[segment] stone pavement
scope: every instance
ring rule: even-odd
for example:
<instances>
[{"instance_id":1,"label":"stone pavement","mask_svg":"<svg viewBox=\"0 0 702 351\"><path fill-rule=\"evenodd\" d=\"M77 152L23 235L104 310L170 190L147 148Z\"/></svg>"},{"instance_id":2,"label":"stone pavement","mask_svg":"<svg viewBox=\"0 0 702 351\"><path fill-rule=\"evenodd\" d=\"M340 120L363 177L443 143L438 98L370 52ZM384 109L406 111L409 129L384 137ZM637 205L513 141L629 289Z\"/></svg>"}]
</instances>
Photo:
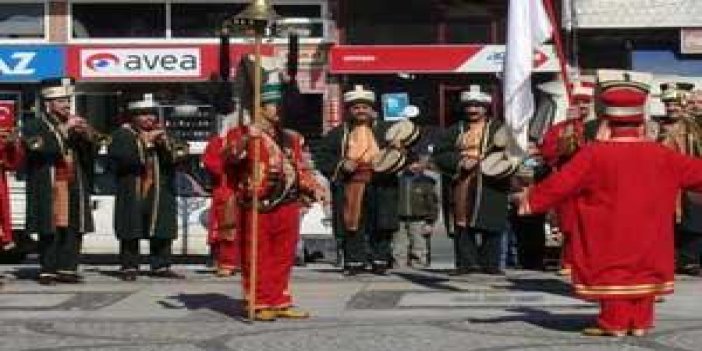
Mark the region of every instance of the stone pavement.
<instances>
[{"instance_id":1,"label":"stone pavement","mask_svg":"<svg viewBox=\"0 0 702 351\"><path fill-rule=\"evenodd\" d=\"M365 275L343 279L335 268L326 265L296 268L293 288L298 305L313 312L313 318L306 321L283 321L251 324L241 319L239 277L219 279L200 266L177 266L177 270L187 275L187 280L173 281L142 277L135 283L123 283L114 277L115 266L83 266L87 284L42 287L27 278L34 272L30 266L0 266L0 271L6 275L6 284L0 291L0 350L64 350L89 351L166 350L170 351L289 350L329 351L376 350L479 350L483 351L532 350L662 350L685 351L702 349L702 279L680 278L677 285L677 293L658 306L658 320L656 332L645 338L625 338L621 340L581 337L578 331L592 320L596 311L595 306L569 297L567 284L550 273L509 271L507 277L479 275L450 279L441 271L404 270L385 276Z\"/></svg>"}]
</instances>

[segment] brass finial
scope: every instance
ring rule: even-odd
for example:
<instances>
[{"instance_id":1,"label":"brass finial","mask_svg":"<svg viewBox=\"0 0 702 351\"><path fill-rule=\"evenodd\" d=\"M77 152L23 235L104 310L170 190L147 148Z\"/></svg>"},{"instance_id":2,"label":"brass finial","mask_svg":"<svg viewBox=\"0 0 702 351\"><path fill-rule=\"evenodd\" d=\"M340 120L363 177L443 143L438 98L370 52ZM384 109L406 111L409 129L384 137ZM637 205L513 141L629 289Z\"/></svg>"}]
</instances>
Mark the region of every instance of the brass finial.
<instances>
[{"instance_id":1,"label":"brass finial","mask_svg":"<svg viewBox=\"0 0 702 351\"><path fill-rule=\"evenodd\" d=\"M234 22L246 26L252 26L256 28L263 28L278 18L279 16L274 10L272 5L266 0L255 0L250 4L240 13L234 16Z\"/></svg>"}]
</instances>

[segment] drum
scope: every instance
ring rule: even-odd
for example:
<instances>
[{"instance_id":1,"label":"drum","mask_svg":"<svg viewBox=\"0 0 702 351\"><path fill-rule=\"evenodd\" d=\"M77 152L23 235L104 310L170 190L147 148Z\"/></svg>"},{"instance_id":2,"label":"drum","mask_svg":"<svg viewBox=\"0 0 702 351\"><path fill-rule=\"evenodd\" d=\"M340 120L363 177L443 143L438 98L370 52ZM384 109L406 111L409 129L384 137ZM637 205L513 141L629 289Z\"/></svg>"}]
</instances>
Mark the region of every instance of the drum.
<instances>
[{"instance_id":1,"label":"drum","mask_svg":"<svg viewBox=\"0 0 702 351\"><path fill-rule=\"evenodd\" d=\"M387 131L385 135L385 140L389 143L398 143L404 146L410 145L417 140L420 134L419 128L413 123L410 120L407 119L394 123Z\"/></svg>"},{"instance_id":2,"label":"drum","mask_svg":"<svg viewBox=\"0 0 702 351\"><path fill-rule=\"evenodd\" d=\"M378 173L384 173L388 174L398 172L405 164L406 160L406 156L404 152L400 150L393 148L385 148L372 160L373 170Z\"/></svg>"},{"instance_id":3,"label":"drum","mask_svg":"<svg viewBox=\"0 0 702 351\"><path fill-rule=\"evenodd\" d=\"M504 152L493 152L483 159L481 163L481 171L483 175L490 177L499 178L503 178L511 175L515 173L518 167L519 166L508 159Z\"/></svg>"}]
</instances>

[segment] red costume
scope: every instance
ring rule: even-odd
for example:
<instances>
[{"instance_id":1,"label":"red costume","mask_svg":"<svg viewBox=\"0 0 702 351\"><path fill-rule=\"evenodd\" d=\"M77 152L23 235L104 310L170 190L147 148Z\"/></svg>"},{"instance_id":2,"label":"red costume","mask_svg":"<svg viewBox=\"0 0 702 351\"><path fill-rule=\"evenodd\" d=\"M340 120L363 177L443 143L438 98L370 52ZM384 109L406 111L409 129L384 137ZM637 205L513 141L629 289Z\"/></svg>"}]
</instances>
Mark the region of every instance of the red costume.
<instances>
[{"instance_id":1,"label":"red costume","mask_svg":"<svg viewBox=\"0 0 702 351\"><path fill-rule=\"evenodd\" d=\"M10 197L6 172L16 170L22 162L23 156L23 150L19 142L0 143L0 249L12 247L13 243L13 238L11 218Z\"/></svg>"},{"instance_id":2,"label":"red costume","mask_svg":"<svg viewBox=\"0 0 702 351\"><path fill-rule=\"evenodd\" d=\"M295 258L295 249L299 236L301 196L314 194L321 189L303 156L304 140L298 133L288 130L272 128L268 131L264 131L260 137L254 137L250 135L247 127L236 127L227 133L224 146L225 170L228 184L238 195L242 210L239 217L240 229L242 236L242 280L245 292L249 293L252 237L252 209L250 205L254 187L252 178L254 147L254 143L258 142L260 146L260 173L262 178L257 189L260 201L258 220L258 234L256 276L256 294L255 309L283 309L291 306L292 298L289 288L290 274Z\"/></svg>"},{"instance_id":3,"label":"red costume","mask_svg":"<svg viewBox=\"0 0 702 351\"><path fill-rule=\"evenodd\" d=\"M542 155L547 164L555 170L560 169L586 141L585 132L585 116L579 111L580 115L576 118L566 120L553 125L547 130L543 137L540 149ZM566 274L570 273L573 263L572 247L570 237L572 232L577 230L577 215L574 201L565 199L555 210L559 228L563 236L561 266ZM589 82L575 82L572 86L574 104L591 104L595 85Z\"/></svg>"},{"instance_id":4,"label":"red costume","mask_svg":"<svg viewBox=\"0 0 702 351\"><path fill-rule=\"evenodd\" d=\"M238 216L234 213L238 207L236 195L227 180L224 170L224 163L222 159L222 137L216 136L209 140L202 157L204 166L211 176L214 186L212 193L212 201L209 214L208 241L214 255L216 266L219 270L233 271L239 267L239 249L240 243L235 220Z\"/></svg>"},{"instance_id":5,"label":"red costume","mask_svg":"<svg viewBox=\"0 0 702 351\"><path fill-rule=\"evenodd\" d=\"M530 189L522 206L522 213L543 212L571 198L577 210L577 228L571 235L574 263L572 277L575 293L582 298L600 300L601 308L598 324L604 330L618 336L627 331L644 331L652 326L654 296L672 292L674 283L673 218L677 193L682 189L702 190L702 161L684 156L654 143L643 140L637 127L642 123L647 90L626 80L618 85L607 85L600 98L605 106L605 118L609 120L613 140L593 143L584 147L560 170Z\"/></svg>"}]
</instances>

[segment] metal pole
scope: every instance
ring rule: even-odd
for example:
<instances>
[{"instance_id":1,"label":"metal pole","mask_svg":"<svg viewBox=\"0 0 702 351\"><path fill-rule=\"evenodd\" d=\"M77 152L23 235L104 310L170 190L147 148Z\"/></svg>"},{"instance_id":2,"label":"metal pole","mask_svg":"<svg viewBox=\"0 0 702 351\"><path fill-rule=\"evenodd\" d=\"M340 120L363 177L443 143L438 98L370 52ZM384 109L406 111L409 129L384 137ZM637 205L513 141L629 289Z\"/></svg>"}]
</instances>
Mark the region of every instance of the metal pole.
<instances>
[{"instance_id":1,"label":"metal pole","mask_svg":"<svg viewBox=\"0 0 702 351\"><path fill-rule=\"evenodd\" d=\"M258 234L259 228L258 221L259 199L259 187L261 182L260 161L260 138L253 138L254 145L253 166L253 193L252 206L251 247L250 281L249 288L250 303L249 306L249 320L254 321L255 319L256 293L257 277L257 262ZM254 55L255 60L254 69L254 78L253 125L259 125L261 101L261 49L262 33L256 27L255 32Z\"/></svg>"}]
</instances>

